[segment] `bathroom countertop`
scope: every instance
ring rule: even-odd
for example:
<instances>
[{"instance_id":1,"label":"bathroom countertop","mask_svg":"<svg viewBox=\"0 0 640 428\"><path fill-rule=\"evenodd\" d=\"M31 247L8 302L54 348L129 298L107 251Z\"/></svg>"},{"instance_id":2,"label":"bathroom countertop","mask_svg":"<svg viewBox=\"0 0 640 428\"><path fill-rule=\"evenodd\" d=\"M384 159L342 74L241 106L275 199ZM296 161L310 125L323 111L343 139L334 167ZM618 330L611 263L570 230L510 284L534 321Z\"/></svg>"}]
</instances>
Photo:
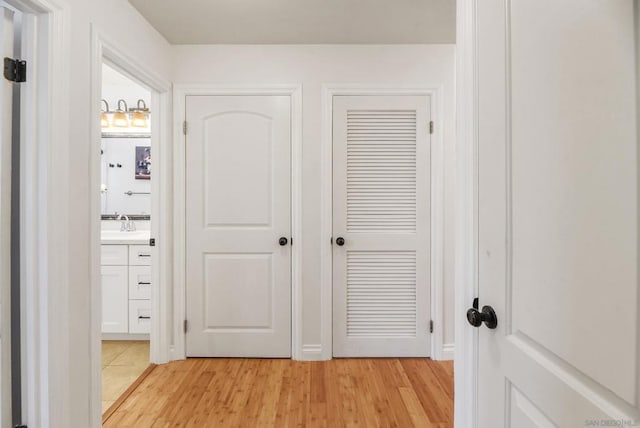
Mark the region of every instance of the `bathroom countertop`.
<instances>
[{"instance_id":1,"label":"bathroom countertop","mask_svg":"<svg viewBox=\"0 0 640 428\"><path fill-rule=\"evenodd\" d=\"M148 230L144 230L129 232L124 232L112 230L103 230L101 233L101 244L106 245L149 245L150 231Z\"/></svg>"}]
</instances>

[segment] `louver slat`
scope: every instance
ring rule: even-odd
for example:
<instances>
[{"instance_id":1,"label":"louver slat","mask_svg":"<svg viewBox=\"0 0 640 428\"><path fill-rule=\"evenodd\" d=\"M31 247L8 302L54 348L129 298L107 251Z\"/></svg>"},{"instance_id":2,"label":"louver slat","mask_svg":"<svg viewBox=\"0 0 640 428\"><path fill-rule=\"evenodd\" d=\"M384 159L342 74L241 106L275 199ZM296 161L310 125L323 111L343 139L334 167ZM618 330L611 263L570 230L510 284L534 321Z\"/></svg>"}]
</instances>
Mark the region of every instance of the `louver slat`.
<instances>
[{"instance_id":1,"label":"louver slat","mask_svg":"<svg viewBox=\"0 0 640 428\"><path fill-rule=\"evenodd\" d=\"M413 233L416 229L416 112L411 110L349 110L347 114L347 226L348 232L365 233Z\"/></svg>"}]
</instances>

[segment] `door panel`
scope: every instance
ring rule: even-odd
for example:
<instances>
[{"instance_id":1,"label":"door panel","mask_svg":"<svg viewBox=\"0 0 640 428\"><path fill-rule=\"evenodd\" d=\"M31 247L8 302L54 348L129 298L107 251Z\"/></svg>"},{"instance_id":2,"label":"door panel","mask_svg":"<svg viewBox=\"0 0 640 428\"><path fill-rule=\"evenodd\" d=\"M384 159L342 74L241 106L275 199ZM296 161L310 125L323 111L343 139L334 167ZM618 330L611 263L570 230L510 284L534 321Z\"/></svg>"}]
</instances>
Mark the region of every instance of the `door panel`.
<instances>
[{"instance_id":1,"label":"door panel","mask_svg":"<svg viewBox=\"0 0 640 428\"><path fill-rule=\"evenodd\" d=\"M638 266L637 154L633 4L631 0L508 1L492 0L478 4L479 106L479 274L480 306L492 305L499 317L497 330L480 329L479 372L479 426L584 426L590 421L618 419L640 421L638 409Z\"/></svg>"},{"instance_id":2,"label":"door panel","mask_svg":"<svg viewBox=\"0 0 640 428\"><path fill-rule=\"evenodd\" d=\"M335 357L429 356L429 224L430 197L429 170L429 98L425 96L335 96L334 101L333 133L334 161L333 221L334 227L334 310L333 349ZM336 241L339 237L345 240L344 246L339 246Z\"/></svg>"},{"instance_id":3,"label":"door panel","mask_svg":"<svg viewBox=\"0 0 640 428\"><path fill-rule=\"evenodd\" d=\"M187 121L189 125L187 145L187 315L189 322L187 337L187 356L268 357L289 357L291 346L291 256L289 244L291 230L290 182L291 178L290 154L291 142L290 98L286 96L188 96L186 102ZM279 237L285 237L289 242L284 246L279 245Z\"/></svg>"},{"instance_id":4,"label":"door panel","mask_svg":"<svg viewBox=\"0 0 640 428\"><path fill-rule=\"evenodd\" d=\"M209 286L204 302L207 308L205 320L205 327L211 329L221 329L246 328L271 330L273 317L272 310L273 289L274 285L272 272L273 262L272 255L268 254L209 254L205 256L205 283Z\"/></svg>"},{"instance_id":5,"label":"door panel","mask_svg":"<svg viewBox=\"0 0 640 428\"><path fill-rule=\"evenodd\" d=\"M249 112L226 112L206 119L207 127L214 130L215 137L206 138L209 143L205 146L204 157L207 167L205 174L205 218L207 227L272 227L272 211L273 189L272 168L273 142L271 138L272 118ZM233 183L233 192L230 192L229 182ZM229 162L230 159L237 159L237 162Z\"/></svg>"}]
</instances>

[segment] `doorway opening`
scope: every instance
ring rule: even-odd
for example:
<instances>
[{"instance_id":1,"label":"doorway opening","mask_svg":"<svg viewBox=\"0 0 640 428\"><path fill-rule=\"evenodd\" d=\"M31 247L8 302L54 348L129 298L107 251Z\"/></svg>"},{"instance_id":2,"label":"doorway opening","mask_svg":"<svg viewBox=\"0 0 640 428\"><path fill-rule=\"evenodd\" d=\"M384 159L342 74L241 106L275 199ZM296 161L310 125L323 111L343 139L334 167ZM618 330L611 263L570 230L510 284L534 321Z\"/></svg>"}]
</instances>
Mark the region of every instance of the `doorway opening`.
<instances>
[{"instance_id":1,"label":"doorway opening","mask_svg":"<svg viewBox=\"0 0 640 428\"><path fill-rule=\"evenodd\" d=\"M164 241L168 234L165 230L170 218L170 206L166 196L171 181L167 176L168 152L167 148L170 125L168 121L170 84L159 78L107 41L93 29L92 83L93 107L92 115L91 177L94 196L91 200L92 223L91 246L91 306L92 319L90 334L92 359L91 402L92 421L95 427L108 419L141 380L153 370L154 365L169 360L167 314L167 283L171 273L167 257L170 242Z\"/></svg>"},{"instance_id":2,"label":"doorway opening","mask_svg":"<svg viewBox=\"0 0 640 428\"><path fill-rule=\"evenodd\" d=\"M151 91L105 62L102 67L101 98L101 137L100 164L101 182L100 189L101 211L101 285L102 321L101 325L102 377L102 404L103 420L113 412L132 385L147 372L150 366L150 346L153 261L150 244L152 219L151 215L152 115Z\"/></svg>"}]
</instances>

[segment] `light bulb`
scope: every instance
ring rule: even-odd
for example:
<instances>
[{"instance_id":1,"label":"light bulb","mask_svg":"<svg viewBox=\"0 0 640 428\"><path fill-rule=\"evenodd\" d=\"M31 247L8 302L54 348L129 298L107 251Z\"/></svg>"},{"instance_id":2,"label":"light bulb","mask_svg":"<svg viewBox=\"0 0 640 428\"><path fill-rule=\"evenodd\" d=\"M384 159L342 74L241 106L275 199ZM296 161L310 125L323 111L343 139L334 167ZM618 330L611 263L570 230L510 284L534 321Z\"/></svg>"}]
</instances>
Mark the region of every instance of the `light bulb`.
<instances>
[{"instance_id":1,"label":"light bulb","mask_svg":"<svg viewBox=\"0 0 640 428\"><path fill-rule=\"evenodd\" d=\"M126 113L122 111L118 111L114 113L113 118L113 126L118 127L127 127L129 126L129 122Z\"/></svg>"},{"instance_id":2,"label":"light bulb","mask_svg":"<svg viewBox=\"0 0 640 428\"><path fill-rule=\"evenodd\" d=\"M140 111L137 111L132 114L131 121L131 126L138 127L147 127L147 121L146 114Z\"/></svg>"}]
</instances>

